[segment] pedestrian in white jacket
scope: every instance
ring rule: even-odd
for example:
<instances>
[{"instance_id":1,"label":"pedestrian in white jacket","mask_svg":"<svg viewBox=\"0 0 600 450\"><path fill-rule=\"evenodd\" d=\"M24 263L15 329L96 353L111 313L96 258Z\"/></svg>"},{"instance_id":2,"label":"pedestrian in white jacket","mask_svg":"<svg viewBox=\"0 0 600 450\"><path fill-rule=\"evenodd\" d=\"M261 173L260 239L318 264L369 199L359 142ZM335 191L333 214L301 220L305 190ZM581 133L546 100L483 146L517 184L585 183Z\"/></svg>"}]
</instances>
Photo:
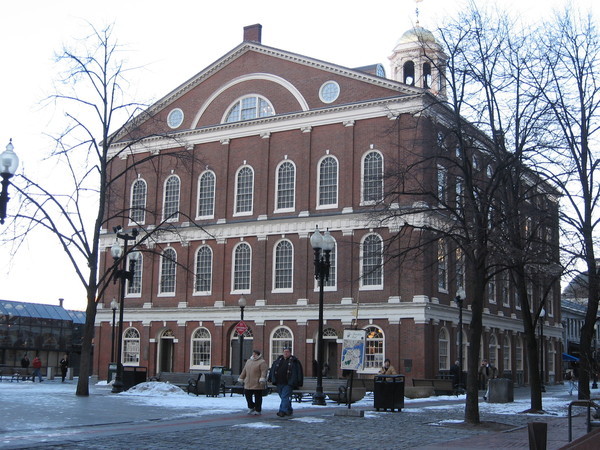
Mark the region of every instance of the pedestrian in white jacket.
<instances>
[{"instance_id":1,"label":"pedestrian in white jacket","mask_svg":"<svg viewBox=\"0 0 600 450\"><path fill-rule=\"evenodd\" d=\"M244 384L244 393L248 407L248 414L253 415L260 415L262 408L262 397L263 391L266 387L266 378L268 369L268 365L261 355L261 351L254 349L251 358L247 360L238 380Z\"/></svg>"}]
</instances>

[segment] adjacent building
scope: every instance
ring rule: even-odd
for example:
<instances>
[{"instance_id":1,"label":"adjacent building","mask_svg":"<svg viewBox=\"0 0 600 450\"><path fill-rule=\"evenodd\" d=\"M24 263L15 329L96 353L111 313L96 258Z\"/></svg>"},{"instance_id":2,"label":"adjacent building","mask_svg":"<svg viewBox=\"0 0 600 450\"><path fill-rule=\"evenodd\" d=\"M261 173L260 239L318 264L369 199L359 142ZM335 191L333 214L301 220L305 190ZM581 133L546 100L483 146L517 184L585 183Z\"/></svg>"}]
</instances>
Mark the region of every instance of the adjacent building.
<instances>
[{"instance_id":1,"label":"adjacent building","mask_svg":"<svg viewBox=\"0 0 600 450\"><path fill-rule=\"evenodd\" d=\"M208 370L217 365L239 372L239 340L235 326L241 319L240 297L246 299L243 359L250 356L252 348L262 349L269 364L290 344L310 376L316 356L319 296L309 238L316 228L329 231L336 243L331 255L331 273L324 289L324 353L330 376L338 376L343 329L365 329L367 337L366 364L360 376L376 374L386 357L407 377L432 378L447 372L458 354L458 310L454 299L465 269L451 252L423 254L402 265L383 264L383 244L405 224L376 225L369 213L387 188L384 173L397 161L407 161L438 148L448 109L438 104L446 95L443 73L445 56L429 31L417 26L403 34L393 50L389 78L380 63L353 69L263 45L260 25L245 27L242 43L157 102L135 123L137 136L150 136L124 151L135 135L126 135L112 148L117 160L111 168L112 177L124 173L109 199L109 224L103 235L102 271L113 266L110 249L116 238L112 227L138 228L141 256L132 279L126 286L122 362L127 365L147 367L149 375L164 371ZM525 349L519 303L505 278L493 282L484 316L483 354L506 375L526 383ZM110 360L113 327L110 303L118 294L117 287L100 301L96 322L94 371L103 380ZM546 376L551 382L560 368L561 340L559 293L557 288L547 301L545 322ZM468 296L465 302L463 338L465 367L469 346L467 330L470 317ZM141 161L148 155L161 155L146 164ZM434 182L451 184L449 179L431 178ZM411 199L401 206L411 208ZM541 296L532 286L532 296Z\"/></svg>"}]
</instances>

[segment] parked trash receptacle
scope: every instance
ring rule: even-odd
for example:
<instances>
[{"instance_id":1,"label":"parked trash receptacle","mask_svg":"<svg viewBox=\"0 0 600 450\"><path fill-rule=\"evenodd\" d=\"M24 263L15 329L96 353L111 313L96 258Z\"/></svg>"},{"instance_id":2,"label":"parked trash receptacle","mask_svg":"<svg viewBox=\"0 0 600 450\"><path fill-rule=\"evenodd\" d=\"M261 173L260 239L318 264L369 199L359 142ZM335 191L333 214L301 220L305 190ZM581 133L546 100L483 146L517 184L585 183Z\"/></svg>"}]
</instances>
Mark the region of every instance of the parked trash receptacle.
<instances>
[{"instance_id":1,"label":"parked trash receptacle","mask_svg":"<svg viewBox=\"0 0 600 450\"><path fill-rule=\"evenodd\" d=\"M514 401L514 395L513 384L512 380L505 378L498 378L494 379L489 379L489 391L488 402L493 403L508 403Z\"/></svg>"},{"instance_id":2,"label":"parked trash receptacle","mask_svg":"<svg viewBox=\"0 0 600 450\"><path fill-rule=\"evenodd\" d=\"M393 411L396 410L401 411L404 405L404 393L405 379L404 375L377 375L374 380L374 407L378 412L380 409Z\"/></svg>"},{"instance_id":3,"label":"parked trash receptacle","mask_svg":"<svg viewBox=\"0 0 600 450\"><path fill-rule=\"evenodd\" d=\"M205 393L207 396L211 396L215 397L219 396L221 389L221 373L217 372L213 372L204 374L205 386Z\"/></svg>"},{"instance_id":4,"label":"parked trash receptacle","mask_svg":"<svg viewBox=\"0 0 600 450\"><path fill-rule=\"evenodd\" d=\"M117 371L117 363L109 363L108 369L108 373L107 382L109 383L113 381L115 379Z\"/></svg>"},{"instance_id":5,"label":"parked trash receptacle","mask_svg":"<svg viewBox=\"0 0 600 450\"><path fill-rule=\"evenodd\" d=\"M126 390L136 385L147 381L147 367L133 367L127 366L123 368L123 380L122 378L123 385L123 389Z\"/></svg>"}]
</instances>

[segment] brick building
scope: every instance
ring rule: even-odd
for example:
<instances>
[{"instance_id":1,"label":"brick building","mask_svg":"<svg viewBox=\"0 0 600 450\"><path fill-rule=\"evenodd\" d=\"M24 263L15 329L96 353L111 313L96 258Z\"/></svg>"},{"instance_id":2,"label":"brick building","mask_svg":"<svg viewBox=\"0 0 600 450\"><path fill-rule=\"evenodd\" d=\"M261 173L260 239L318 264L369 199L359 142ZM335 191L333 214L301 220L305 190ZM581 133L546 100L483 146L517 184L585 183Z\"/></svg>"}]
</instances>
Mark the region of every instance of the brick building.
<instances>
[{"instance_id":1,"label":"brick building","mask_svg":"<svg viewBox=\"0 0 600 450\"><path fill-rule=\"evenodd\" d=\"M409 161L418 152L435 148L444 108L426 108L445 96L443 69L445 56L430 33L418 26L402 35L391 56L391 78L387 78L381 64L352 69L262 45L260 24L244 28L244 42L156 103L137 124L136 134L149 137L120 156L113 169L115 174L145 155L159 153L161 157L127 172L118 191L111 194L109 217L127 211L124 223L112 218L103 238L103 269L112 266L110 247L116 239L111 227L138 228L142 239L163 221L170 227L146 240L140 247L142 259L126 288L123 363L147 367L149 372L203 370L222 365L239 371L239 342L235 327L241 315L238 299L245 297L244 320L250 329L245 333L243 357L248 358L252 348L262 349L269 364L290 343L310 376L316 355L318 316L318 286L314 279L313 252L309 239L315 228L328 229L335 240L330 278L324 290L324 355L332 376L338 376L343 329L353 327L367 330L366 376L377 372L386 357L406 376L431 378L447 372L457 355L457 331L456 282L451 275L440 285L436 253L422 255L401 267L390 264L381 265L383 244L401 225L375 226L368 213L386 190L384 173L393 161ZM501 301L499 293L484 310L484 354L505 373L523 382L525 348L518 308L513 297ZM112 297L118 297L116 288L101 301L96 321L94 368L102 380L110 358ZM560 355L560 329L554 327L554 308L547 316L548 351ZM464 319L464 362L468 349L467 328L470 318L467 298ZM554 375L555 358L547 357L547 373ZM115 155L125 147L127 137L113 147ZM185 162L167 156L185 153L191 157ZM444 273L457 272L450 259ZM428 43L427 56L423 55L422 40Z\"/></svg>"}]
</instances>

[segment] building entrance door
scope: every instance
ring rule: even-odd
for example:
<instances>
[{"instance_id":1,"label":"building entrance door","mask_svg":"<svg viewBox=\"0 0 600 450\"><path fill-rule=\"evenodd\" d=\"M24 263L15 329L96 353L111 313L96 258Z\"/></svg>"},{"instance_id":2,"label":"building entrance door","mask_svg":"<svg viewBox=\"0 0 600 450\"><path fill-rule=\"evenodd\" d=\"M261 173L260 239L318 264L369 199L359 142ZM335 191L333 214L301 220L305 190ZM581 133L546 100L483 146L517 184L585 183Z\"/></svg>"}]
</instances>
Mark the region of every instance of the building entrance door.
<instances>
[{"instance_id":1,"label":"building entrance door","mask_svg":"<svg viewBox=\"0 0 600 450\"><path fill-rule=\"evenodd\" d=\"M166 330L161 336L159 341L158 352L158 372L173 372L173 360L174 336L172 330Z\"/></svg>"}]
</instances>

